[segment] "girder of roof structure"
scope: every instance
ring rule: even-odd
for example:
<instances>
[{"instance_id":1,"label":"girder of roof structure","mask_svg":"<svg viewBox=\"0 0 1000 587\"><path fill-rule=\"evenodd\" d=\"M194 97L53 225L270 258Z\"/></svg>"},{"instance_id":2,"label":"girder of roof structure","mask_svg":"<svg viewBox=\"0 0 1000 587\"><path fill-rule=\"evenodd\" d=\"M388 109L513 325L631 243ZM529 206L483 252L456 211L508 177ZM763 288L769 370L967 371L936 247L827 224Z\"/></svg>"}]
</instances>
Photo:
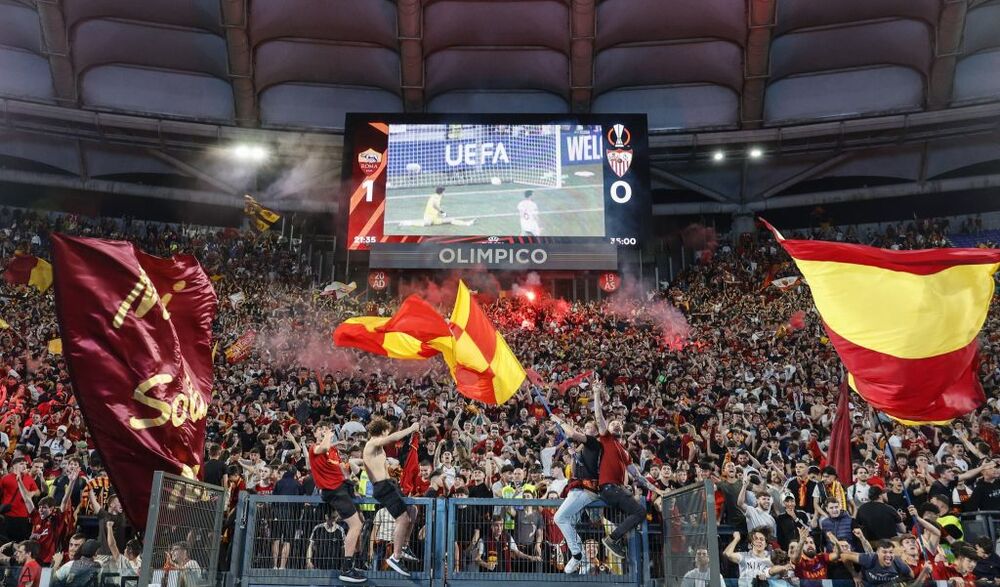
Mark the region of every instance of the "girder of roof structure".
<instances>
[{"instance_id":1,"label":"girder of roof structure","mask_svg":"<svg viewBox=\"0 0 1000 587\"><path fill-rule=\"evenodd\" d=\"M238 141L268 143L276 151L271 177L300 165L305 153L325 166L302 208L334 210L345 112L510 112L583 113L646 112L650 122L657 213L782 204L803 184L865 172L918 187L941 178L933 173L962 174L961 160L949 168L934 165L966 137L965 157L981 163L993 160L1000 101L1000 0L845 0L838 2L802 2L798 0L613 0L199 0L0 0L0 165L12 172L69 175L79 180L117 181L123 175L148 174L150 181L173 174L195 182L201 191L218 193L204 178L217 172L237 191L249 186L268 192L260 177L231 177L210 154L216 147ZM748 146L758 146L766 155L758 162L745 161ZM923 173L913 174L914 150L923 151ZM711 166L714 149L727 150L725 164ZM163 185L157 196L170 198L170 186ZM298 208L294 197L281 204Z\"/></svg>"}]
</instances>

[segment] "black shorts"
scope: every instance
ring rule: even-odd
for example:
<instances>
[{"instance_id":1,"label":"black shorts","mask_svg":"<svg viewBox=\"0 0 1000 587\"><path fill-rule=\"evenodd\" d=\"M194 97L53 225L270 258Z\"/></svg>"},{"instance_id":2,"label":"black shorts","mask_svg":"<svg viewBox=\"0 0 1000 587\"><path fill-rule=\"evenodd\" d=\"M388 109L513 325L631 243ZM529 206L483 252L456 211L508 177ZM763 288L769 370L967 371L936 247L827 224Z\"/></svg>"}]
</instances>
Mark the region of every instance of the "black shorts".
<instances>
[{"instance_id":1,"label":"black shorts","mask_svg":"<svg viewBox=\"0 0 1000 587\"><path fill-rule=\"evenodd\" d=\"M346 520L357 513L357 509L353 497L352 485L345 482L336 489L331 490L325 489L321 490L321 497L324 502L328 504L339 514L341 518Z\"/></svg>"},{"instance_id":2,"label":"black shorts","mask_svg":"<svg viewBox=\"0 0 1000 587\"><path fill-rule=\"evenodd\" d=\"M404 501L404 497L398 485L394 480L387 479L373 483L373 497L392 515L394 519L397 519L407 512L407 507Z\"/></svg>"}]
</instances>

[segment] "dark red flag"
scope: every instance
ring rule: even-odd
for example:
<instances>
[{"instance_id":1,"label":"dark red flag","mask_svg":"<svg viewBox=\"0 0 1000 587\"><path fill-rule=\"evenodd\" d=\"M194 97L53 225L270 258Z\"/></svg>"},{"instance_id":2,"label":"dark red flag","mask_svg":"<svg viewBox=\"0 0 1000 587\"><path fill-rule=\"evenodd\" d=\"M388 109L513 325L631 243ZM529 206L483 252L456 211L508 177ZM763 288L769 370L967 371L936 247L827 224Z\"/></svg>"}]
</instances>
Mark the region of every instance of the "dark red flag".
<instances>
[{"instance_id":1,"label":"dark red flag","mask_svg":"<svg viewBox=\"0 0 1000 587\"><path fill-rule=\"evenodd\" d=\"M420 436L419 432L414 432L410 438L410 442L401 472L400 484L400 488L405 495L412 495L418 487L419 471L419 452Z\"/></svg>"},{"instance_id":2,"label":"dark red flag","mask_svg":"<svg viewBox=\"0 0 1000 587\"><path fill-rule=\"evenodd\" d=\"M853 483L853 475L851 457L851 430L852 426L850 408L850 393L845 382L841 387L839 400L831 432L831 438L827 458L827 464L834 467L838 473L838 479L845 488Z\"/></svg>"},{"instance_id":3,"label":"dark red flag","mask_svg":"<svg viewBox=\"0 0 1000 587\"><path fill-rule=\"evenodd\" d=\"M218 302L210 281L194 256L177 256L165 260L145 254L126 242L53 235L56 310L75 395L93 440L132 524L140 529L145 526L153 474L156 469L193 478L200 476L203 459L207 410L212 391L211 326Z\"/></svg>"},{"instance_id":4,"label":"dark red flag","mask_svg":"<svg viewBox=\"0 0 1000 587\"><path fill-rule=\"evenodd\" d=\"M564 393L571 387L580 385L584 380L592 375L594 371L587 371L577 376L559 383L556 387L560 393Z\"/></svg>"},{"instance_id":5,"label":"dark red flag","mask_svg":"<svg viewBox=\"0 0 1000 587\"><path fill-rule=\"evenodd\" d=\"M527 368L529 369L525 369L526 376L531 384L541 388L545 388L546 386L545 382L539 373L531 368Z\"/></svg>"}]
</instances>

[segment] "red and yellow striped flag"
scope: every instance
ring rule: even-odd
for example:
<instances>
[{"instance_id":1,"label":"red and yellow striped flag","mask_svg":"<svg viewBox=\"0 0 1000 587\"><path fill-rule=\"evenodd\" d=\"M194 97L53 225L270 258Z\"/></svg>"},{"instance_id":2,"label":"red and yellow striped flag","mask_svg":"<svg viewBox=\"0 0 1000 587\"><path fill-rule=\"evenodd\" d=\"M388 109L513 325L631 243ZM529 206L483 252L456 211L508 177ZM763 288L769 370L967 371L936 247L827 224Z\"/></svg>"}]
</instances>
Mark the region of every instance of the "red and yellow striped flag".
<instances>
[{"instance_id":1,"label":"red and yellow striped flag","mask_svg":"<svg viewBox=\"0 0 1000 587\"><path fill-rule=\"evenodd\" d=\"M1000 249L936 249L912 251L894 251L853 244L784 239L774 227L765 223L798 266L809 286L827 334L848 371L849 385L874 407L905 423L945 422L975 410L985 402L985 394L977 375L978 359L977 336L983 326L994 291L993 275L1000 266Z\"/></svg>"},{"instance_id":2,"label":"red and yellow striped flag","mask_svg":"<svg viewBox=\"0 0 1000 587\"><path fill-rule=\"evenodd\" d=\"M11 284L18 284L34 286L40 293L46 292L53 283L53 274L52 265L47 261L38 257L22 254L17 254L9 261L4 271L4 279Z\"/></svg>"},{"instance_id":3,"label":"red and yellow striped flag","mask_svg":"<svg viewBox=\"0 0 1000 587\"><path fill-rule=\"evenodd\" d=\"M526 377L524 370L502 336L495 328L471 294L464 282L460 281L451 320L451 330L455 339L453 357L446 356L459 392L468 397L489 404L503 404L516 393Z\"/></svg>"},{"instance_id":4,"label":"red and yellow striped flag","mask_svg":"<svg viewBox=\"0 0 1000 587\"><path fill-rule=\"evenodd\" d=\"M402 304L396 314L391 317L364 316L348 319L337 327L333 334L334 343L338 346L354 347L365 351L395 359L419 360L429 358L441 352L450 352L453 340L447 322L432 306L418 296L412 294Z\"/></svg>"}]
</instances>

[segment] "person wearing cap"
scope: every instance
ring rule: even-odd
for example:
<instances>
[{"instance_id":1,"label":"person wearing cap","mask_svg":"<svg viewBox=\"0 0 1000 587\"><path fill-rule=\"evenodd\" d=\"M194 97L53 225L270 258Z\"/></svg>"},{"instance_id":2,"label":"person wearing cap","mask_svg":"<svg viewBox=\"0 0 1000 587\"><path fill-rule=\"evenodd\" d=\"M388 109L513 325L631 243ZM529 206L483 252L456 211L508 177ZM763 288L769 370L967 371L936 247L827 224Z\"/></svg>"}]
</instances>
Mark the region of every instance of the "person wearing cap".
<instances>
[{"instance_id":1,"label":"person wearing cap","mask_svg":"<svg viewBox=\"0 0 1000 587\"><path fill-rule=\"evenodd\" d=\"M41 448L48 448L51 455L62 455L67 453L72 447L72 441L66 435L68 428L64 425L57 426L55 436L48 436L45 427L39 423L33 427L39 438Z\"/></svg>"},{"instance_id":2,"label":"person wearing cap","mask_svg":"<svg viewBox=\"0 0 1000 587\"><path fill-rule=\"evenodd\" d=\"M787 552L791 543L795 541L801 528L810 528L810 520L807 513L796 509L796 499L792 494L786 493L782 498L782 505L783 509L782 513L775 518L775 524L777 528L777 533L776 537L781 548Z\"/></svg>"}]
</instances>

